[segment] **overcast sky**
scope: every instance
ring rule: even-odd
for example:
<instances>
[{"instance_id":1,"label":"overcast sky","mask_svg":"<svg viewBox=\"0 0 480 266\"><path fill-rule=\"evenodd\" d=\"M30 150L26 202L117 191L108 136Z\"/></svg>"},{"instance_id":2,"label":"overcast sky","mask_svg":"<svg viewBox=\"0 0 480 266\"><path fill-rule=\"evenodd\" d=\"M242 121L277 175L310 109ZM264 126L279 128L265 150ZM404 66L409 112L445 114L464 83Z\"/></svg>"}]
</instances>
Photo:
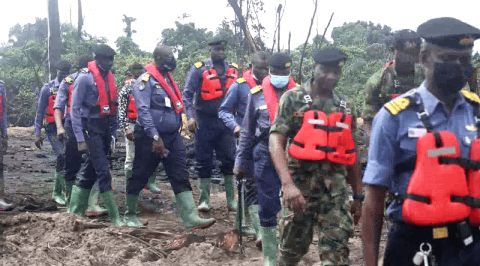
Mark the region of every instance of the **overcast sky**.
<instances>
[{"instance_id":1,"label":"overcast sky","mask_svg":"<svg viewBox=\"0 0 480 266\"><path fill-rule=\"evenodd\" d=\"M114 42L117 37L124 34L122 30L125 26L122 20L124 14L138 19L133 24L133 29L137 31L132 37L142 50L152 51L161 36L162 29L173 28L178 17L184 13L192 15L186 22L195 22L197 27L205 28L214 31L225 17L230 20L234 17L233 9L227 6L228 0L172 0L82 0L83 14L85 18L84 30L91 34L108 38L110 45L115 48ZM418 0L401 0L397 1L381 0L336 0L332 1L320 0L317 12L317 18L314 23L311 38L316 33L318 24L318 33L322 34L332 12L336 12L326 36L330 39L331 29L337 26L341 26L344 22L354 22L360 20L389 25L393 30L408 29L416 30L418 25L432 18L446 16L454 17L472 25L480 28L480 15L478 7L478 0L457 0L453 2ZM0 0L2 14L0 18L0 43L7 42L9 29L17 23L23 24L35 22L35 17L48 17L47 0ZM285 13L282 21L281 43L286 49L289 30L292 34L291 47L295 47L305 42L314 8L313 0L286 0ZM264 0L265 6L265 13L258 14L269 35L273 35L274 30L276 6L280 3L285 4L285 0ZM59 0L60 22L71 22L77 25L77 0ZM475 51L480 51L480 39L476 43ZM270 48L272 44L271 37L266 42Z\"/></svg>"}]
</instances>

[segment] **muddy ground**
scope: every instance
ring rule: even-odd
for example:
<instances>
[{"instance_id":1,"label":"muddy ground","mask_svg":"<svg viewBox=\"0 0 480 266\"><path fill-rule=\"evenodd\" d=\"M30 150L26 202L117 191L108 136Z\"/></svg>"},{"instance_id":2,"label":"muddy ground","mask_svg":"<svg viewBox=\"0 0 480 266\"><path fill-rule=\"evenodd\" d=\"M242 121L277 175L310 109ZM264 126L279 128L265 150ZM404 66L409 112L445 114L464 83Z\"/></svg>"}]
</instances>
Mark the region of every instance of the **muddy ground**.
<instances>
[{"instance_id":1,"label":"muddy ground","mask_svg":"<svg viewBox=\"0 0 480 266\"><path fill-rule=\"evenodd\" d=\"M66 209L59 206L57 211L45 212L32 212L16 211L0 213L0 265L164 265L246 265L259 266L263 264L261 251L256 248L254 237L244 237L245 255L242 259L238 246L229 249L231 232L234 226L235 214L226 210L225 195L221 180L212 186L211 200L213 211L203 217L214 217L217 221L213 227L203 231L187 232L174 205L174 196L168 183L165 179L165 173L160 167L157 177L157 183L163 191L159 196L146 191L142 192L139 218L145 225L145 229L116 228L104 218L94 219L82 218L66 213ZM9 145L5 161L6 199L20 205L26 202L46 200L51 198L55 160L47 140L42 151L34 147L33 128L9 128ZM125 180L123 176L124 145L122 140L113 156L111 173L115 178L115 196L121 212L123 214L123 201L125 197ZM350 239L350 252L351 265L358 266L363 265L363 260L359 228L356 228L355 237ZM305 266L320 265L316 244L319 239L315 237L309 252L299 264ZM187 150L190 178L193 187L195 200L198 200L198 181L195 177L194 162L192 152ZM171 250L176 246L187 246L176 250ZM384 244L385 235L382 241L382 252Z\"/></svg>"}]
</instances>

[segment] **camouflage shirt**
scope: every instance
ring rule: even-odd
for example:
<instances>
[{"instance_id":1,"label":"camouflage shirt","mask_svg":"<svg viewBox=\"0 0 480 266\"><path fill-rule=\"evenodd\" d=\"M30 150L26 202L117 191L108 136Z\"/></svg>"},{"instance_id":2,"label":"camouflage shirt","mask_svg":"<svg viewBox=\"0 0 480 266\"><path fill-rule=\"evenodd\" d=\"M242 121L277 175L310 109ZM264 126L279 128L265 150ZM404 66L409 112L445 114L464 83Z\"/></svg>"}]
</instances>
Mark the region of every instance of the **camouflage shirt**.
<instances>
[{"instance_id":1,"label":"camouflage shirt","mask_svg":"<svg viewBox=\"0 0 480 266\"><path fill-rule=\"evenodd\" d=\"M293 180L302 192L304 196L314 197L318 197L323 193L326 187L332 197L345 193L347 186L346 181L347 169L345 165L335 164L325 160L319 161L314 161L298 160L288 155L288 166ZM304 101L305 91L309 94L311 93L310 82L286 92L281 97L275 120L270 130L271 133L275 132L287 137L287 151L291 142L299 130L303 122L303 117L296 115L294 117L294 112L301 113L311 110L311 106ZM332 112L341 112L340 103L343 99L346 103L346 112L352 113L352 132L356 141L356 119L354 110L352 110L353 105L344 97L334 90L329 98L317 100L319 101L314 100L313 106L320 106L319 110L323 111L327 116Z\"/></svg>"},{"instance_id":2,"label":"camouflage shirt","mask_svg":"<svg viewBox=\"0 0 480 266\"><path fill-rule=\"evenodd\" d=\"M424 67L418 64L415 65L415 75L407 78L398 77L396 72L394 62L389 62L386 67L378 71L369 78L365 85L365 93L366 91L364 107L362 114L363 119L367 121L371 121L379 110L388 102L392 99L392 94L401 94L405 93L411 89L419 86L425 78Z\"/></svg>"}]
</instances>

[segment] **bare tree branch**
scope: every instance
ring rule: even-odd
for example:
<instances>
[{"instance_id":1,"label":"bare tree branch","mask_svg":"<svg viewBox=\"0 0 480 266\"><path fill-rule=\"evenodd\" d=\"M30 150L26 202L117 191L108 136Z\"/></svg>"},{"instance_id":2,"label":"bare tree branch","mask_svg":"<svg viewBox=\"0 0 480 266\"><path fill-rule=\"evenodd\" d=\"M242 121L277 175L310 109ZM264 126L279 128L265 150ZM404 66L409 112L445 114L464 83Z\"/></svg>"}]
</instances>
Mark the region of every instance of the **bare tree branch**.
<instances>
[{"instance_id":1,"label":"bare tree branch","mask_svg":"<svg viewBox=\"0 0 480 266\"><path fill-rule=\"evenodd\" d=\"M332 14L328 23L326 27L322 36L322 39L319 45L318 50L320 50L325 38L325 35L328 29L333 17L334 13L333 11Z\"/></svg>"},{"instance_id":2,"label":"bare tree branch","mask_svg":"<svg viewBox=\"0 0 480 266\"><path fill-rule=\"evenodd\" d=\"M252 36L247 28L247 24L242 14L242 11L235 0L228 0L229 3L232 7L239 21L240 26L242 30L243 31L247 42L247 46L249 50L249 52L253 54L254 53L259 49L253 40Z\"/></svg>"},{"instance_id":3,"label":"bare tree branch","mask_svg":"<svg viewBox=\"0 0 480 266\"><path fill-rule=\"evenodd\" d=\"M279 4L278 8L277 9L278 16L279 16L277 28L278 28L278 32L277 45L278 49L277 47L278 52L280 52L280 40L281 32L280 28L281 22L281 17L280 13L282 8L282 4Z\"/></svg>"},{"instance_id":4,"label":"bare tree branch","mask_svg":"<svg viewBox=\"0 0 480 266\"><path fill-rule=\"evenodd\" d=\"M301 82L302 78L302 70L303 60L305 56L306 46L307 48L309 38L310 38L311 31L314 20L316 13L318 4L318 0L315 0L314 2L315 6L313 15L311 19L311 22L308 33L303 49L300 62L299 68L299 72L298 81Z\"/></svg>"},{"instance_id":5,"label":"bare tree branch","mask_svg":"<svg viewBox=\"0 0 480 266\"><path fill-rule=\"evenodd\" d=\"M288 46L288 54L290 54L290 45L291 35L291 31L289 31Z\"/></svg>"}]
</instances>

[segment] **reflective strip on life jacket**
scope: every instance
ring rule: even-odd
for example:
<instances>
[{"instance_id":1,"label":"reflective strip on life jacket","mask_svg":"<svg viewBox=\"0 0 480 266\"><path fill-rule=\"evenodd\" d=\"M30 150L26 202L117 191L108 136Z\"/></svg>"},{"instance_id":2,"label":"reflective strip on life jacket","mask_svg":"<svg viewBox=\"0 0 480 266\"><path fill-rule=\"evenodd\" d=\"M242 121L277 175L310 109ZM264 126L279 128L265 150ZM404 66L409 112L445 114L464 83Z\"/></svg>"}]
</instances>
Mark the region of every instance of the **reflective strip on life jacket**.
<instances>
[{"instance_id":1,"label":"reflective strip on life jacket","mask_svg":"<svg viewBox=\"0 0 480 266\"><path fill-rule=\"evenodd\" d=\"M356 161L356 151L351 129L352 117L343 113L331 113L328 117L324 112L320 111L309 110L303 114L303 123L300 129L294 138L289 150L289 154L294 158L301 160L309 160L314 161L327 160L333 163L348 165L353 165Z\"/></svg>"},{"instance_id":2,"label":"reflective strip on life jacket","mask_svg":"<svg viewBox=\"0 0 480 266\"><path fill-rule=\"evenodd\" d=\"M203 80L202 85L200 90L201 92L201 96L203 100L212 100L220 98L225 96L226 92L237 78L238 76L238 71L235 67L230 67L226 73L225 91L223 90L220 79L217 72L214 68L205 69L202 76Z\"/></svg>"},{"instance_id":3,"label":"reflective strip on life jacket","mask_svg":"<svg viewBox=\"0 0 480 266\"><path fill-rule=\"evenodd\" d=\"M56 95L55 94L48 96L48 105L46 113L46 115L45 119L47 123L55 123L54 113L54 109L53 108L55 104Z\"/></svg>"},{"instance_id":4,"label":"reflective strip on life jacket","mask_svg":"<svg viewBox=\"0 0 480 266\"><path fill-rule=\"evenodd\" d=\"M127 110L127 118L131 119L132 120L136 120L138 117L138 115L135 103L135 99L133 96L133 94L130 94L129 97L129 104Z\"/></svg>"},{"instance_id":5,"label":"reflective strip on life jacket","mask_svg":"<svg viewBox=\"0 0 480 266\"><path fill-rule=\"evenodd\" d=\"M92 73L97 87L98 95L98 99L97 104L100 108L100 115L105 116L110 115L115 113L117 107L114 103L117 96L116 84L114 80L114 77L111 71L108 72L107 79L109 91L109 96L106 90L105 81L101 75L98 67L95 61L90 61L88 64L88 70Z\"/></svg>"},{"instance_id":6,"label":"reflective strip on life jacket","mask_svg":"<svg viewBox=\"0 0 480 266\"><path fill-rule=\"evenodd\" d=\"M469 216L471 208L462 202L458 202L453 198L463 198L468 196L469 192L466 175L463 167L457 164L445 164L440 162L440 158L448 158L455 159L460 158L460 149L458 141L455 134L444 131L437 133L428 133L417 140L417 157L416 166L408 185L406 198L403 204L403 218L406 222L421 226L443 225L443 224L461 221L465 219Z\"/></svg>"},{"instance_id":7,"label":"reflective strip on life jacket","mask_svg":"<svg viewBox=\"0 0 480 266\"><path fill-rule=\"evenodd\" d=\"M3 102L4 98L3 100L3 95L0 95L0 115L3 115L4 111L3 106Z\"/></svg>"}]
</instances>

